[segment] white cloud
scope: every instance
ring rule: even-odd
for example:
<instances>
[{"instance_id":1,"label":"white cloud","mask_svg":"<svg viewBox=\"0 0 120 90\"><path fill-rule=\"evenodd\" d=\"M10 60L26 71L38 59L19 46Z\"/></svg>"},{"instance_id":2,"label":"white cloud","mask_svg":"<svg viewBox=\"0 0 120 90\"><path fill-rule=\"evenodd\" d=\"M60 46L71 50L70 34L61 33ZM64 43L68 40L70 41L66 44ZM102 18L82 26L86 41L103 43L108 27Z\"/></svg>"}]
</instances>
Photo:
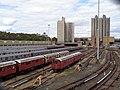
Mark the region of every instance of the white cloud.
<instances>
[{"instance_id":1,"label":"white cloud","mask_svg":"<svg viewBox=\"0 0 120 90\"><path fill-rule=\"evenodd\" d=\"M12 25L18 20L11 18L3 18L3 24L8 25Z\"/></svg>"},{"instance_id":2,"label":"white cloud","mask_svg":"<svg viewBox=\"0 0 120 90\"><path fill-rule=\"evenodd\" d=\"M15 29L11 29L11 32L35 33L39 33L41 34L48 31L48 26L46 25L50 24L50 31L47 33L51 36L56 36L57 28L56 29L57 20L61 19L62 15L66 17L66 21L71 21L75 22L75 36L83 37L86 36L90 36L91 27L90 23L91 17L94 17L97 13L97 0L87 0L83 1L79 0L44 0L46 1L40 0L0 0L0 4L6 5L3 7L0 7L0 16L2 19L0 19L0 28L1 27L5 29L6 29L10 26L5 26L4 24L8 25L13 23L12 27L10 27ZM113 28L114 27L116 27L118 29L120 21L120 13L118 8L119 6L111 2L109 1L111 0L100 0L100 16L101 18L104 13L106 16L111 18L111 32ZM12 8L12 9L5 8L5 7L6 6ZM111 35L115 36L115 34L113 32ZM1 22L1 20L3 20L3 22Z\"/></svg>"},{"instance_id":3,"label":"white cloud","mask_svg":"<svg viewBox=\"0 0 120 90\"><path fill-rule=\"evenodd\" d=\"M12 26L0 26L0 31L5 31L9 30L13 28Z\"/></svg>"}]
</instances>

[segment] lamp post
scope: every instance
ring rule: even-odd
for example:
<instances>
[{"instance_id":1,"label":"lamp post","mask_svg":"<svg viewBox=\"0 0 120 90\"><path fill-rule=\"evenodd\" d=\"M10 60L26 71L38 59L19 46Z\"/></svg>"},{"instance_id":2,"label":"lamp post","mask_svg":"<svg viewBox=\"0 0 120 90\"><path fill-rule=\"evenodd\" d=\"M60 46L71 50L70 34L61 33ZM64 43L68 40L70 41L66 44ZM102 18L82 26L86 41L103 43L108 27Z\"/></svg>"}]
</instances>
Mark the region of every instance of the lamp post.
<instances>
[{"instance_id":1,"label":"lamp post","mask_svg":"<svg viewBox=\"0 0 120 90\"><path fill-rule=\"evenodd\" d=\"M100 7L99 3L100 5L99 0L98 1L98 30L97 34L98 32L97 44L97 60L99 60L99 30L100 32L99 28L100 30L99 25L100 27L99 18L99 8L100 10L99 6Z\"/></svg>"},{"instance_id":2,"label":"lamp post","mask_svg":"<svg viewBox=\"0 0 120 90\"><path fill-rule=\"evenodd\" d=\"M48 24L48 32L51 32L50 31L50 24ZM49 44L49 38L50 34L48 33L48 46Z\"/></svg>"}]
</instances>

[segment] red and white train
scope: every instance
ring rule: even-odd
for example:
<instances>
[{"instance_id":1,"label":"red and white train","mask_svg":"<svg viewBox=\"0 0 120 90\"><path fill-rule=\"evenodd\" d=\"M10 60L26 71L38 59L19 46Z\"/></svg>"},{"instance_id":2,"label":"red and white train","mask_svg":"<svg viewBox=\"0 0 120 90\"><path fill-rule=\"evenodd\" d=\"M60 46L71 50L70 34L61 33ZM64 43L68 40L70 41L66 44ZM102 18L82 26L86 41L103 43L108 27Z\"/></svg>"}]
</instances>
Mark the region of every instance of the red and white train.
<instances>
[{"instance_id":1,"label":"red and white train","mask_svg":"<svg viewBox=\"0 0 120 90\"><path fill-rule=\"evenodd\" d=\"M74 63L82 59L81 58L82 53L81 52L77 52L63 57L57 58L56 58L52 64L52 68L55 72L59 70L62 70Z\"/></svg>"},{"instance_id":2,"label":"red and white train","mask_svg":"<svg viewBox=\"0 0 120 90\"><path fill-rule=\"evenodd\" d=\"M43 65L47 63L53 62L55 58L56 58L70 54L69 53L69 51L62 51L60 52L59 52L48 54L36 56L22 59L11 61L4 62L0 63L0 78L2 78L10 75L17 74L17 73L25 71L39 66Z\"/></svg>"}]
</instances>

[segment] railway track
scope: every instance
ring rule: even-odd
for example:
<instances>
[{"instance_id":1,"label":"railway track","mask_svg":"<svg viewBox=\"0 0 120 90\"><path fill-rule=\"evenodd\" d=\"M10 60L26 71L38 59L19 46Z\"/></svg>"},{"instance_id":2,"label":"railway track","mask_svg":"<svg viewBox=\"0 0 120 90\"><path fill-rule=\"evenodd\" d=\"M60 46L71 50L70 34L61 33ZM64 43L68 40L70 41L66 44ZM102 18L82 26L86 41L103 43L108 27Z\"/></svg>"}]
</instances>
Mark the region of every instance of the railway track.
<instances>
[{"instance_id":1,"label":"railway track","mask_svg":"<svg viewBox=\"0 0 120 90\"><path fill-rule=\"evenodd\" d=\"M110 79L116 71L118 67L117 66L115 59L113 58L113 54L114 53L110 52L110 57L109 61L110 59L110 64L109 68L106 68L108 69L103 71L107 73L105 75L101 75L101 73L98 78L95 79L97 80L92 81L95 83L93 85L89 86L88 90L97 90L102 87L105 82L110 80ZM109 86L110 85L106 86L109 87Z\"/></svg>"},{"instance_id":2,"label":"railway track","mask_svg":"<svg viewBox=\"0 0 120 90\"><path fill-rule=\"evenodd\" d=\"M69 84L66 85L61 87L57 88L57 90L67 90L76 89L74 88L78 87L86 82L87 82L98 76L96 73L97 71L97 73L101 73L102 72L102 68L105 69L109 67L109 62L107 61L104 65L99 68L99 70L94 71L94 72L84 77L69 83ZM104 67L103 68L103 66L104 66ZM79 90L79 89L78 88L78 90Z\"/></svg>"},{"instance_id":3,"label":"railway track","mask_svg":"<svg viewBox=\"0 0 120 90\"><path fill-rule=\"evenodd\" d=\"M84 90L98 90L109 89L110 87L115 81L118 77L120 73L119 70L120 72L120 66L119 68L116 62L116 61L118 58L119 57L115 57L115 53L111 52L108 54L107 55L107 61L104 65L103 67L99 68L99 70L97 70L89 75L85 77L80 79L68 84L65 86L63 86L57 89L58 90L81 90L79 89ZM84 87L86 88L81 88Z\"/></svg>"},{"instance_id":4,"label":"railway track","mask_svg":"<svg viewBox=\"0 0 120 90\"><path fill-rule=\"evenodd\" d=\"M14 81L7 83L6 84L4 83L5 84L5 88L8 90L12 90L17 87L32 80L33 79L43 74L43 70L41 69L39 70L37 70L32 73L31 73L28 75L26 75L23 77ZM44 68L44 73L51 71L51 69L50 65L46 68ZM18 75L18 77L19 77L19 76Z\"/></svg>"},{"instance_id":5,"label":"railway track","mask_svg":"<svg viewBox=\"0 0 120 90\"><path fill-rule=\"evenodd\" d=\"M114 61L114 65L115 65L113 70L112 70L110 74L107 75L109 76L104 77L101 79L101 83L98 85L95 86L95 88L94 86L92 90L94 89L95 90L102 89L106 90L110 89L112 87L113 88L113 85L115 81L119 78L120 73L120 69L119 64L120 66L119 58L116 52L111 52L111 57ZM111 90L112 90L112 89L111 89Z\"/></svg>"}]
</instances>

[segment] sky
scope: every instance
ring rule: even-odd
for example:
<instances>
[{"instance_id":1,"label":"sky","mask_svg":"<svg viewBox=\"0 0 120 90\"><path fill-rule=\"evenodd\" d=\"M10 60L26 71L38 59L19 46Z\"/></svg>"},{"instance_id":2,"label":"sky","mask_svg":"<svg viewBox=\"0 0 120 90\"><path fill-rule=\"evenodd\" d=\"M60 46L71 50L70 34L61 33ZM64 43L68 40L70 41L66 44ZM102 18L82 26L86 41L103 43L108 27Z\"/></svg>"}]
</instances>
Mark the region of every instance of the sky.
<instances>
[{"instance_id":1,"label":"sky","mask_svg":"<svg viewBox=\"0 0 120 90\"><path fill-rule=\"evenodd\" d=\"M46 1L42 0L0 0L0 31L4 31L14 33L26 33L33 34L31 33L38 34L43 34L43 32L45 32L51 37L57 37L57 22L59 19L60 21L62 16L66 18L66 22L74 22L75 24L75 37L90 37L91 35L91 18L95 17L98 11L97 10L97 0L44 0ZM102 17L104 13L107 16L105 17L110 17L110 25L111 23L110 30L110 36L112 36L116 38L120 38L120 3L116 2L113 2L113 0L100 0L100 17ZM50 24L50 26L47 25ZM116 0L118 1L120 0Z\"/></svg>"}]
</instances>

